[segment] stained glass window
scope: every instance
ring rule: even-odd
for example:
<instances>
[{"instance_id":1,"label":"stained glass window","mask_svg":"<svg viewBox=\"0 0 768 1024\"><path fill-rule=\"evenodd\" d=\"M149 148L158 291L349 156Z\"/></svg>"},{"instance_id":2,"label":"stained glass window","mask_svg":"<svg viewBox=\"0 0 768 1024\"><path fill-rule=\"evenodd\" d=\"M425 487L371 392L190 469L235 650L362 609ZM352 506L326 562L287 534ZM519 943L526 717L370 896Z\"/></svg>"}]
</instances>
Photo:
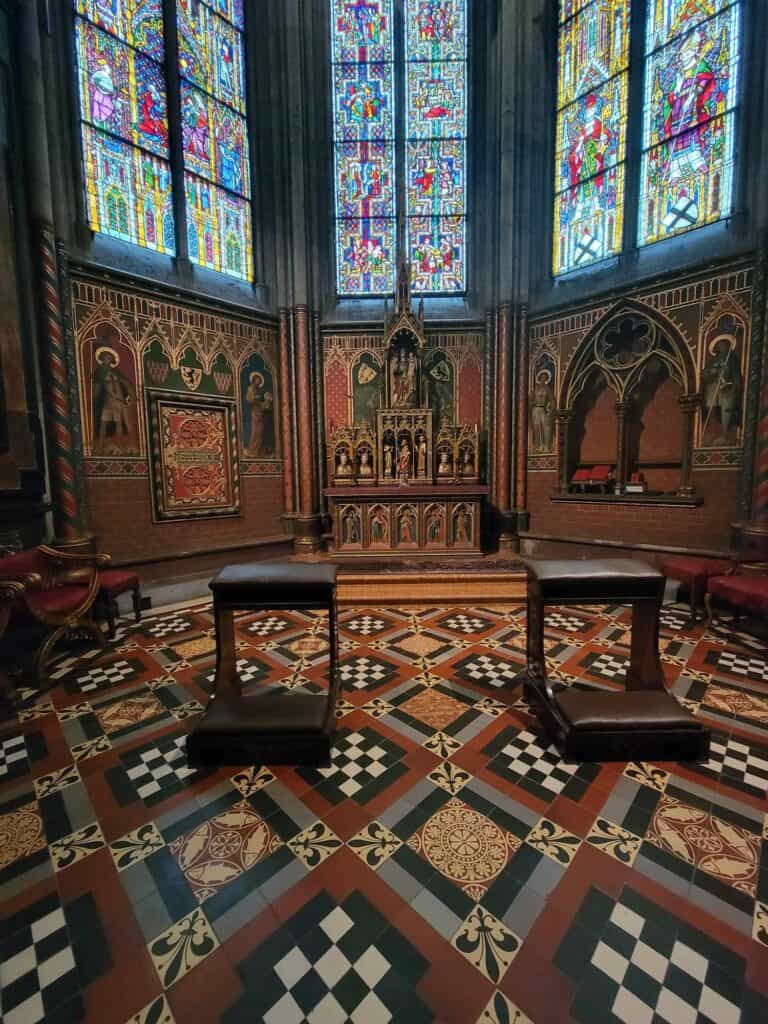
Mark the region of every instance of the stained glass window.
<instances>
[{"instance_id":1,"label":"stained glass window","mask_svg":"<svg viewBox=\"0 0 768 1024\"><path fill-rule=\"evenodd\" d=\"M78 67L83 161L85 172L87 218L92 229L165 253L174 254L175 240L169 160L166 88L162 66L164 42L161 0L75 0L75 27Z\"/></svg>"},{"instance_id":2,"label":"stained glass window","mask_svg":"<svg viewBox=\"0 0 768 1024\"><path fill-rule=\"evenodd\" d=\"M393 40L392 0L331 0L332 37L337 289L339 294L361 296L388 293L394 288L396 250L395 231L395 178Z\"/></svg>"},{"instance_id":3,"label":"stained glass window","mask_svg":"<svg viewBox=\"0 0 768 1024\"><path fill-rule=\"evenodd\" d=\"M557 276L617 255L622 245L628 78L630 0L561 0L558 51L558 84L553 255L553 272Z\"/></svg>"},{"instance_id":4,"label":"stained glass window","mask_svg":"<svg viewBox=\"0 0 768 1024\"><path fill-rule=\"evenodd\" d=\"M252 255L250 193L250 167L246 118L242 0L177 0L177 15L181 85L181 109L188 245L190 259L199 265L248 280L252 279Z\"/></svg>"},{"instance_id":5,"label":"stained glass window","mask_svg":"<svg viewBox=\"0 0 768 1024\"><path fill-rule=\"evenodd\" d=\"M641 246L718 220L730 214L733 177L735 110L737 104L740 2L722 0L649 0L646 28L645 95L638 240Z\"/></svg>"},{"instance_id":6,"label":"stained glass window","mask_svg":"<svg viewBox=\"0 0 768 1024\"><path fill-rule=\"evenodd\" d=\"M467 61L466 5L462 0L406 0L406 211L408 223L407 251L411 263L413 291L423 293L464 292L465 285Z\"/></svg>"}]
</instances>

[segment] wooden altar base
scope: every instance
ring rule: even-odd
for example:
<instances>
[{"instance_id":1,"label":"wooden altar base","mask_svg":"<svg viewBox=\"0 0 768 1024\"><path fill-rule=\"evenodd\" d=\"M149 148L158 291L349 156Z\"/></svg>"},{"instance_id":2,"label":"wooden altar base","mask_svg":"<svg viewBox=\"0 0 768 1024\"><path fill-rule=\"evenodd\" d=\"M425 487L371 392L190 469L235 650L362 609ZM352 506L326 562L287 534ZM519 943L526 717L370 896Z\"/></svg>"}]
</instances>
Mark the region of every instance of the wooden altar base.
<instances>
[{"instance_id":1,"label":"wooden altar base","mask_svg":"<svg viewBox=\"0 0 768 1024\"><path fill-rule=\"evenodd\" d=\"M400 561L393 559L344 561L338 558L337 594L338 602L343 605L385 606L389 605L428 604L513 604L525 601L527 585L524 565L516 560L480 556L461 559L420 558Z\"/></svg>"}]
</instances>

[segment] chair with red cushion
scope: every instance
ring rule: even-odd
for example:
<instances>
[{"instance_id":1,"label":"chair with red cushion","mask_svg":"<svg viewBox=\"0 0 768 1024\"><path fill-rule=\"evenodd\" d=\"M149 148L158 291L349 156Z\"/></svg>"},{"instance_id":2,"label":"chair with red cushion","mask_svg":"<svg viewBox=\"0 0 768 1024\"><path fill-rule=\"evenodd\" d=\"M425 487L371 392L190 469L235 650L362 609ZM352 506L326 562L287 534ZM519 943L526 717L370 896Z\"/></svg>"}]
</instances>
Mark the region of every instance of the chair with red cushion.
<instances>
[{"instance_id":1,"label":"chair with red cushion","mask_svg":"<svg viewBox=\"0 0 768 1024\"><path fill-rule=\"evenodd\" d=\"M708 621L712 622L712 597L716 597L728 603L736 610L750 613L763 618L768 618L768 573L719 576L708 579L707 585L706 606Z\"/></svg>"},{"instance_id":2,"label":"chair with red cushion","mask_svg":"<svg viewBox=\"0 0 768 1024\"><path fill-rule=\"evenodd\" d=\"M116 620L119 615L117 597L131 590L135 622L141 622L141 605L140 580L137 574L128 570L116 569L107 569L100 572L100 585L99 598L103 601L108 624L108 635L110 639L114 638L116 630Z\"/></svg>"},{"instance_id":3,"label":"chair with red cushion","mask_svg":"<svg viewBox=\"0 0 768 1024\"><path fill-rule=\"evenodd\" d=\"M55 646L67 633L76 630L90 635L103 648L107 646L105 637L91 616L91 610L99 589L99 569L109 564L109 556L90 552L66 552L43 545L0 558L0 593L13 594L11 612L29 615L49 631L35 657L35 675L39 683L47 679L47 666Z\"/></svg>"},{"instance_id":4,"label":"chair with red cushion","mask_svg":"<svg viewBox=\"0 0 768 1024\"><path fill-rule=\"evenodd\" d=\"M692 556L671 556L661 560L659 566L662 572L668 577L683 583L688 587L690 598L690 613L689 626L696 623L698 609L704 610L704 600L708 580L713 577L725 576L735 571L735 563L727 560Z\"/></svg>"}]
</instances>

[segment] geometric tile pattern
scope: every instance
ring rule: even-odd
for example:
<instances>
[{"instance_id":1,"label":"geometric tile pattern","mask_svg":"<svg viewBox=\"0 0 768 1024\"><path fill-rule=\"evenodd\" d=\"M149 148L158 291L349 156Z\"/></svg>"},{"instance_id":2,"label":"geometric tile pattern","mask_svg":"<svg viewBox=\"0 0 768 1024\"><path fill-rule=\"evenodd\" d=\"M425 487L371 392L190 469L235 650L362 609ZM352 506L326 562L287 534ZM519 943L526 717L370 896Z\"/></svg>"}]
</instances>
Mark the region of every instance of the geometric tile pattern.
<instances>
[{"instance_id":1,"label":"geometric tile pattern","mask_svg":"<svg viewBox=\"0 0 768 1024\"><path fill-rule=\"evenodd\" d=\"M121 624L108 651L67 652L52 665L53 686L45 693L25 690L0 724L1 1019L147 1024L346 1021L577 1022L768 1022L768 649L748 633L688 624L688 608L664 609L661 656L668 685L714 733L706 763L568 763L543 738L520 687L526 640L524 607L355 607L341 612L343 700L328 768L250 765L194 770L186 762L186 737L214 689L215 659L210 604L204 601ZM318 616L278 610L236 617L239 669L249 694L320 692L327 686L327 649ZM555 684L614 689L624 683L630 608L547 608L545 646Z\"/></svg>"}]
</instances>

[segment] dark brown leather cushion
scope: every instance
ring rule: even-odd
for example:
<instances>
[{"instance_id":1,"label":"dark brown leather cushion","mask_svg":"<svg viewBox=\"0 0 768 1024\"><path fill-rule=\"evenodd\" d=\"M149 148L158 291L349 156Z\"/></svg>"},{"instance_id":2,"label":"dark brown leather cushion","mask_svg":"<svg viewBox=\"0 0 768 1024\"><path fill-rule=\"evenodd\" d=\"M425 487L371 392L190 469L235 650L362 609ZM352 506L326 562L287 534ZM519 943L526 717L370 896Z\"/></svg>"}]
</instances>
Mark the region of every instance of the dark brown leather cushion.
<instances>
[{"instance_id":1,"label":"dark brown leather cushion","mask_svg":"<svg viewBox=\"0 0 768 1024\"><path fill-rule=\"evenodd\" d=\"M234 703L218 697L211 701L205 714L193 730L198 734L210 732L237 735L245 733L252 735L283 735L309 731L322 732L328 709L327 694L305 694L287 695L279 694L274 696L243 697Z\"/></svg>"},{"instance_id":2,"label":"dark brown leather cushion","mask_svg":"<svg viewBox=\"0 0 768 1024\"><path fill-rule=\"evenodd\" d=\"M277 563L250 563L226 566L209 584L217 601L232 603L244 600L268 607L270 598L284 602L295 598L297 602L306 604L314 599L327 603L333 598L336 581L336 566L328 563L316 564L281 562Z\"/></svg>"},{"instance_id":3,"label":"dark brown leather cushion","mask_svg":"<svg viewBox=\"0 0 768 1024\"><path fill-rule=\"evenodd\" d=\"M574 730L593 731L637 730L700 729L701 725L689 711L681 706L668 692L660 691L636 691L612 693L596 693L581 691L571 691L557 695L555 700L565 720Z\"/></svg>"},{"instance_id":4,"label":"dark brown leather cushion","mask_svg":"<svg viewBox=\"0 0 768 1024\"><path fill-rule=\"evenodd\" d=\"M596 582L604 580L613 583L619 582L658 581L663 580L663 574L647 563L632 559L585 559L581 560L549 559L523 559L532 576L542 582L566 581L571 582L581 581L588 582Z\"/></svg>"}]
</instances>

